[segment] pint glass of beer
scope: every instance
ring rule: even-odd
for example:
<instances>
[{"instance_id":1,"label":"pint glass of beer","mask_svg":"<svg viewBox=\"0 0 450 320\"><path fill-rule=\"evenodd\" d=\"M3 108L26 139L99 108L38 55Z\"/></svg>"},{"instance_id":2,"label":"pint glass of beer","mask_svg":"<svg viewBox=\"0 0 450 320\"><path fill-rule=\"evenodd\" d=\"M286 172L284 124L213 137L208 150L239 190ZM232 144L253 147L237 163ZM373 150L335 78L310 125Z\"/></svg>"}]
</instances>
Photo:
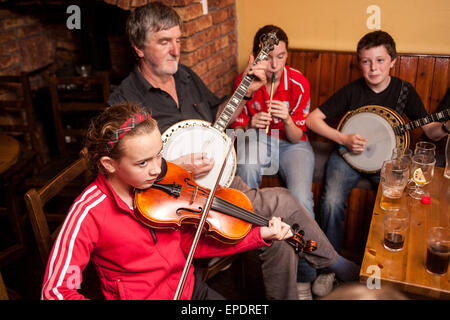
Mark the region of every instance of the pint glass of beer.
<instances>
[{"instance_id":1,"label":"pint glass of beer","mask_svg":"<svg viewBox=\"0 0 450 320\"><path fill-rule=\"evenodd\" d=\"M383 244L385 248L390 251L395 252L403 250L408 233L409 228L410 220L409 212L405 209L395 210L390 209L386 210L384 218L384 239Z\"/></svg>"},{"instance_id":2,"label":"pint glass of beer","mask_svg":"<svg viewBox=\"0 0 450 320\"><path fill-rule=\"evenodd\" d=\"M395 210L399 210L401 203L401 197L409 178L409 164L404 162L399 159L390 160L384 161L380 174L380 181L382 189L382 195L380 203L380 207L384 210L390 209Z\"/></svg>"},{"instance_id":3,"label":"pint glass of beer","mask_svg":"<svg viewBox=\"0 0 450 320\"><path fill-rule=\"evenodd\" d=\"M427 241L426 268L427 271L433 274L438 275L443 275L447 272L449 263L450 253L450 229L443 227L434 227L429 230Z\"/></svg>"}]
</instances>

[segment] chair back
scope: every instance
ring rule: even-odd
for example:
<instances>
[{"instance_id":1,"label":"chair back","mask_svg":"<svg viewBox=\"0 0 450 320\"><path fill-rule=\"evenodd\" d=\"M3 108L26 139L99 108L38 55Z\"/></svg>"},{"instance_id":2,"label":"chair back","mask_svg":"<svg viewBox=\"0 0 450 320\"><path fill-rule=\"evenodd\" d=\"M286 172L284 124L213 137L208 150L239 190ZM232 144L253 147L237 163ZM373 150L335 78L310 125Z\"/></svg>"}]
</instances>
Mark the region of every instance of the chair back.
<instances>
[{"instance_id":1,"label":"chair back","mask_svg":"<svg viewBox=\"0 0 450 320\"><path fill-rule=\"evenodd\" d=\"M68 145L75 145L81 143L91 118L105 109L107 105L106 103L110 94L110 89L109 72L105 71L101 71L95 75L85 76L69 76L59 77L54 74L50 75L49 81L49 85L51 97L53 117L58 149L61 154L65 154L68 150ZM78 146L73 150L79 150Z\"/></svg>"},{"instance_id":2,"label":"chair back","mask_svg":"<svg viewBox=\"0 0 450 320\"><path fill-rule=\"evenodd\" d=\"M87 170L87 162L82 151L82 156L63 170L50 181L39 189L31 188L25 195L25 201L33 231L42 262L44 266L46 265L53 243L58 234L61 224L54 230L50 231L49 218L53 215L44 209L48 201L56 196L75 179Z\"/></svg>"}]
</instances>

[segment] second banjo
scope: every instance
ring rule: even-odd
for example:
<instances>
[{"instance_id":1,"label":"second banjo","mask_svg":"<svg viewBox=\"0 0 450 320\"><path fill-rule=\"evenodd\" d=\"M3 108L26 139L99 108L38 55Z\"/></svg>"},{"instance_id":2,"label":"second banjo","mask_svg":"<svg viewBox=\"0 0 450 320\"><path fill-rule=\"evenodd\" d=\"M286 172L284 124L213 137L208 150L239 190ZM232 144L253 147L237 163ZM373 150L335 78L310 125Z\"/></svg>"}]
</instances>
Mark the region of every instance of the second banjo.
<instances>
[{"instance_id":1,"label":"second banjo","mask_svg":"<svg viewBox=\"0 0 450 320\"><path fill-rule=\"evenodd\" d=\"M403 119L399 114L392 109L376 105L368 105L348 112L341 120L336 129L346 134L356 133L368 139L368 141L363 152L359 153L353 153L349 152L344 148L340 148L339 152L346 162L353 168L360 172L372 174L380 171L384 161L391 158L393 148L398 147L404 149L408 148L410 141L409 131L432 122L440 122L445 121L450 118L450 108L407 123Z\"/></svg>"}]
</instances>

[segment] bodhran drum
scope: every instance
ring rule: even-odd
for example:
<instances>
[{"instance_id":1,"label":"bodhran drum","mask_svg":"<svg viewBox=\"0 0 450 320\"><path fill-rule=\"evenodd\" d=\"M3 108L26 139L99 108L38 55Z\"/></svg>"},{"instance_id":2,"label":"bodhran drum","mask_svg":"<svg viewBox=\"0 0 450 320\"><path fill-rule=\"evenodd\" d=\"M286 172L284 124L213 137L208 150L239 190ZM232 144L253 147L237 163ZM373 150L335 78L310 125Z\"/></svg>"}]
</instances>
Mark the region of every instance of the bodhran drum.
<instances>
[{"instance_id":1,"label":"bodhran drum","mask_svg":"<svg viewBox=\"0 0 450 320\"><path fill-rule=\"evenodd\" d=\"M213 169L205 176L195 179L196 183L207 188L212 189L221 167L222 162L231 140L225 133L213 128L209 122L201 120L186 120L177 123L168 128L162 135L163 149L163 156L167 161L172 161L184 155L195 153L206 153L209 158L213 158L215 162ZM228 187L231 183L235 175L237 162L234 147L228 155L226 166L219 183L222 187Z\"/></svg>"},{"instance_id":2,"label":"bodhran drum","mask_svg":"<svg viewBox=\"0 0 450 320\"><path fill-rule=\"evenodd\" d=\"M352 153L344 148L339 148L339 152L344 159L350 166L359 171L365 173L376 173L380 171L383 163L386 160L391 159L392 151L395 147L408 148L410 139L408 131L401 135L395 135L393 127L404 124L404 121L398 113L388 108L375 105L369 105L348 112L341 120L337 128L341 132L347 134L358 134L368 140L363 153Z\"/></svg>"}]
</instances>

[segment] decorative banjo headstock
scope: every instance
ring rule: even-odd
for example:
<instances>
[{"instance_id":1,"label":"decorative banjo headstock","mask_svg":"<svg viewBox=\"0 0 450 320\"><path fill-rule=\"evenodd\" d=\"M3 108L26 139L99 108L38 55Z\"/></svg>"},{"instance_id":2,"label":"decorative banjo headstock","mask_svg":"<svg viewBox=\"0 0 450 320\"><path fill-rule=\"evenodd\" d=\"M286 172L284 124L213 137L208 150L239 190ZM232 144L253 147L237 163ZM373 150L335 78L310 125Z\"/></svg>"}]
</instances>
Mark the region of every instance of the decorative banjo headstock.
<instances>
[{"instance_id":1,"label":"decorative banjo headstock","mask_svg":"<svg viewBox=\"0 0 450 320\"><path fill-rule=\"evenodd\" d=\"M254 63L255 65L258 61L267 59L267 58L270 53L279 42L279 40L276 35L276 31L274 31L267 33L263 34L260 38L260 43L259 45L260 51L258 55L255 59Z\"/></svg>"},{"instance_id":2,"label":"decorative banjo headstock","mask_svg":"<svg viewBox=\"0 0 450 320\"><path fill-rule=\"evenodd\" d=\"M246 74L243 78L241 82L235 91L222 112L218 117L216 121L212 126L220 131L225 130L233 114L237 108L248 88L252 82L255 76ZM259 61L267 59L269 54L279 42L275 31L273 31L262 35L260 39L260 51L254 61L252 65L256 65Z\"/></svg>"}]
</instances>

